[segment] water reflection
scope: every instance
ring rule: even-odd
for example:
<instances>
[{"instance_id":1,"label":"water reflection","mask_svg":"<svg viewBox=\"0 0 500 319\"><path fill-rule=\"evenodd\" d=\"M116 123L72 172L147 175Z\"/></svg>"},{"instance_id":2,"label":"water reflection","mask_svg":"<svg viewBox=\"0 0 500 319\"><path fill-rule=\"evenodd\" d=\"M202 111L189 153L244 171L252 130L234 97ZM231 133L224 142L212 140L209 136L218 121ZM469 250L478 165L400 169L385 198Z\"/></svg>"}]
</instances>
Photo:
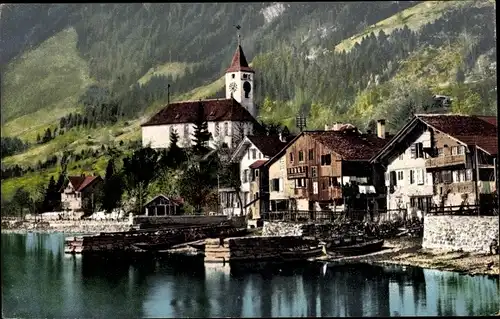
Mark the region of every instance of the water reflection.
<instances>
[{"instance_id":1,"label":"water reflection","mask_svg":"<svg viewBox=\"0 0 500 319\"><path fill-rule=\"evenodd\" d=\"M452 273L408 267L385 267L365 265L329 266L325 272L322 265L247 264L233 267L211 264L205 265L194 259L180 260L145 260L132 262L128 261L64 256L64 236L57 234L30 234L26 235L2 234L2 300L4 316L9 317L241 317L310 316L359 316L488 315L498 312L498 280L480 276L471 277Z\"/></svg>"}]
</instances>

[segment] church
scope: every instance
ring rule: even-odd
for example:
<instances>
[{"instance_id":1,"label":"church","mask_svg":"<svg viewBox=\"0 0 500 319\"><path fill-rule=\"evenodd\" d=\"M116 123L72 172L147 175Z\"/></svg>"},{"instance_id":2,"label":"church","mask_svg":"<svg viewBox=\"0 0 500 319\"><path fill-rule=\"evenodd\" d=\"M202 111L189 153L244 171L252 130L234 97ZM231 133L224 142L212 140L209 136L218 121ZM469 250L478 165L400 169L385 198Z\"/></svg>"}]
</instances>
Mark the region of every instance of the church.
<instances>
[{"instance_id":1,"label":"church","mask_svg":"<svg viewBox=\"0 0 500 319\"><path fill-rule=\"evenodd\" d=\"M209 99L194 101L184 101L171 103L153 116L146 122L141 125L142 133L142 143L143 147L149 146L155 149L169 147L171 133L176 132L179 137L179 146L186 148L193 144L194 123L201 109L203 119L207 122L211 138L209 142L209 147L226 146L233 149L246 135L253 135L254 125L258 125L256 118L256 107L254 101L254 79L255 71L249 66L239 40L238 45L231 62L230 67L226 70L225 79L226 99Z\"/></svg>"}]
</instances>

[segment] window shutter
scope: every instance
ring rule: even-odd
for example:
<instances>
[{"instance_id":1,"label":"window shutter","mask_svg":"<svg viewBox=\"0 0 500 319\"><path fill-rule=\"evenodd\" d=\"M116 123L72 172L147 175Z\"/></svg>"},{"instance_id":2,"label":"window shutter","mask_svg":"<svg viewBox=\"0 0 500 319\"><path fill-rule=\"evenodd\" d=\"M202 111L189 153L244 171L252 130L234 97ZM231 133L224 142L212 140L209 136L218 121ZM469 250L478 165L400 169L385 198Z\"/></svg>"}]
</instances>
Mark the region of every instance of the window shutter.
<instances>
[{"instance_id":1,"label":"window shutter","mask_svg":"<svg viewBox=\"0 0 500 319\"><path fill-rule=\"evenodd\" d=\"M414 159L416 158L416 144L412 144L410 148L411 154L411 158Z\"/></svg>"},{"instance_id":2,"label":"window shutter","mask_svg":"<svg viewBox=\"0 0 500 319\"><path fill-rule=\"evenodd\" d=\"M285 191L284 190L284 182L283 178L280 178L279 181L279 187L278 191L281 192Z\"/></svg>"},{"instance_id":3,"label":"window shutter","mask_svg":"<svg viewBox=\"0 0 500 319\"><path fill-rule=\"evenodd\" d=\"M423 169L419 169L417 172L417 184L420 185L424 184L424 171Z\"/></svg>"}]
</instances>

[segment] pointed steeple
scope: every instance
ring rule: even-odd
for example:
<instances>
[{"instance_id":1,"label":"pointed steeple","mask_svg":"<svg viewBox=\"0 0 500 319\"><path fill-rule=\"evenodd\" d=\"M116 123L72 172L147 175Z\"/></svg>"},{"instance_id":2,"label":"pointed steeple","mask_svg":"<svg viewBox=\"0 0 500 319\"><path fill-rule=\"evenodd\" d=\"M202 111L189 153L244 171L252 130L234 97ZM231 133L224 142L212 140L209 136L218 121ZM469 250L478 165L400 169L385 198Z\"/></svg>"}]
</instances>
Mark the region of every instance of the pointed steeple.
<instances>
[{"instance_id":1,"label":"pointed steeple","mask_svg":"<svg viewBox=\"0 0 500 319\"><path fill-rule=\"evenodd\" d=\"M236 27L238 31L237 38L238 36L238 45L236 50L233 56L232 61L230 66L226 71L226 73L233 72L243 71L248 72L255 73L253 69L249 67L248 63L244 54L243 50L241 46L241 39L239 31L241 27L238 24Z\"/></svg>"}]
</instances>

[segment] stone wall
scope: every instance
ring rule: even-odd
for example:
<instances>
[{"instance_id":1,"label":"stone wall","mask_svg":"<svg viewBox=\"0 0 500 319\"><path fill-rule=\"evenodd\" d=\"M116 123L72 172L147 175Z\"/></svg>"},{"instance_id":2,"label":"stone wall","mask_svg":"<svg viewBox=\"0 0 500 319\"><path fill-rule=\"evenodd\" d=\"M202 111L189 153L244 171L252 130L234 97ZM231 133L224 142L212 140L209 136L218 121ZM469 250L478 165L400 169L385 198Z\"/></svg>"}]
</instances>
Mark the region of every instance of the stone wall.
<instances>
[{"instance_id":1,"label":"stone wall","mask_svg":"<svg viewBox=\"0 0 500 319\"><path fill-rule=\"evenodd\" d=\"M262 235L265 236L303 236L303 228L304 224L300 223L276 222L272 222L264 221L263 226Z\"/></svg>"},{"instance_id":2,"label":"stone wall","mask_svg":"<svg viewBox=\"0 0 500 319\"><path fill-rule=\"evenodd\" d=\"M493 238L499 239L499 216L426 216L424 220L424 234L422 247L430 249L457 250L461 250L471 252L489 252L489 246Z\"/></svg>"}]
</instances>

